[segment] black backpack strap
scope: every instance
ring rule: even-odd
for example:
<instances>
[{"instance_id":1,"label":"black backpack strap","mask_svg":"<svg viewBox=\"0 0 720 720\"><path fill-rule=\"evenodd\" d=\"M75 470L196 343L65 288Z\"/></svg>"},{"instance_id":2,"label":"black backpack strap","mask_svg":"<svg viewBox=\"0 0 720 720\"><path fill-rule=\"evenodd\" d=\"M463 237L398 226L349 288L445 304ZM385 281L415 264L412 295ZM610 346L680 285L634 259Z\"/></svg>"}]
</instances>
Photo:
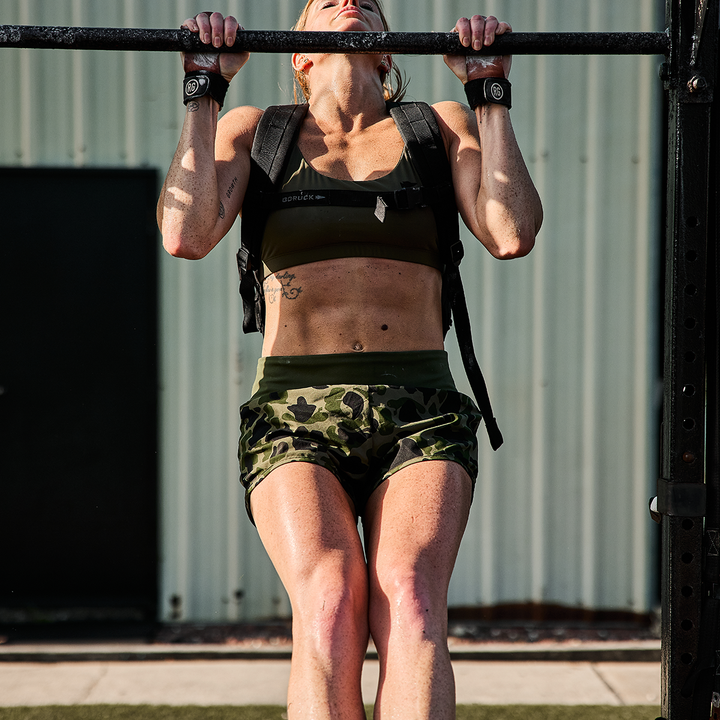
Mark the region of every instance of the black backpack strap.
<instances>
[{"instance_id":1,"label":"black backpack strap","mask_svg":"<svg viewBox=\"0 0 720 720\"><path fill-rule=\"evenodd\" d=\"M503 437L493 412L485 380L475 354L468 310L458 266L452 265L446 270L445 280L453 285L452 309L455 322L456 334L464 367L473 392L485 423L491 446L496 451L503 443Z\"/></svg>"},{"instance_id":2,"label":"black backpack strap","mask_svg":"<svg viewBox=\"0 0 720 720\"><path fill-rule=\"evenodd\" d=\"M432 109L426 103L399 103L390 105L390 112L406 144L411 160L421 179L422 184L426 189L430 189L434 199L432 206L435 216L438 235L439 247L443 264L459 264L463 256L464 252L460 236L458 214L448 160L443 140ZM452 325L452 285L444 281L442 299L443 330L446 335Z\"/></svg>"},{"instance_id":3,"label":"black backpack strap","mask_svg":"<svg viewBox=\"0 0 720 720\"><path fill-rule=\"evenodd\" d=\"M484 418L492 449L496 450L503 444L503 438L493 413L485 381L475 355L468 309L459 271L459 266L463 253L459 232L458 210L455 201L450 167L441 134L434 114L430 106L424 103L404 103L391 106L390 111L407 146L412 161L420 175L423 186L436 188L435 196L440 199L432 206L435 213L441 256L443 260L443 304L451 308L464 367L479 408ZM445 331L449 326L449 322L445 322Z\"/></svg>"},{"instance_id":4,"label":"black backpack strap","mask_svg":"<svg viewBox=\"0 0 720 720\"><path fill-rule=\"evenodd\" d=\"M261 242L269 209L262 200L264 193L273 194L277 183L281 180L290 152L308 109L307 104L297 105L274 106L267 109L258 123L251 153L251 168L243 208L241 226L241 247L236 256L240 275L240 293L243 303L243 329L245 333L264 332L265 309L262 282Z\"/></svg>"},{"instance_id":5,"label":"black backpack strap","mask_svg":"<svg viewBox=\"0 0 720 720\"><path fill-rule=\"evenodd\" d=\"M270 183L270 189L274 188L281 178L288 156L300 127L307 113L309 105L305 104L295 105L274 106L267 109L263 115L257 127L251 154L252 159Z\"/></svg>"}]
</instances>

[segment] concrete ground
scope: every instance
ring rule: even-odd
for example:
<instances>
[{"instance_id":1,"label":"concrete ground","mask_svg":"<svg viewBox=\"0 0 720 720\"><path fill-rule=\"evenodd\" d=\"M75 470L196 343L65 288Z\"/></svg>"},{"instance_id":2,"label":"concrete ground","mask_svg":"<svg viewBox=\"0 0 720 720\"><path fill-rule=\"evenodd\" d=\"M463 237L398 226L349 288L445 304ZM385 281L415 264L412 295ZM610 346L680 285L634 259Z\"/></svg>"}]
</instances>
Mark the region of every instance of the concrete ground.
<instances>
[{"instance_id":1,"label":"concrete ground","mask_svg":"<svg viewBox=\"0 0 720 720\"><path fill-rule=\"evenodd\" d=\"M0 645L0 706L114 704L215 705L285 704L290 665L286 649L251 653L234 651L225 646L181 647L150 645L62 645ZM633 643L624 645L571 647L550 654L537 647L468 646L452 653L459 704L660 705L659 643ZM373 703L378 674L378 662L371 654L365 664L363 691L366 703Z\"/></svg>"}]
</instances>

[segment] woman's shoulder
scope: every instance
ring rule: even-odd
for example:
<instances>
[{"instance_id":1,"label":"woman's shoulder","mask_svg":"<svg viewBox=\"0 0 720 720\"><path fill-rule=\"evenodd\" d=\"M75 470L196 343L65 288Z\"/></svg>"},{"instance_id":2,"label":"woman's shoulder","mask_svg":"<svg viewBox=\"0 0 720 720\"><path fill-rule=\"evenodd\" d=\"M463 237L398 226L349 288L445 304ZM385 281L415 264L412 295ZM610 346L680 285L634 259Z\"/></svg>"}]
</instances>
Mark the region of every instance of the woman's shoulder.
<instances>
[{"instance_id":1,"label":"woman's shoulder","mask_svg":"<svg viewBox=\"0 0 720 720\"><path fill-rule=\"evenodd\" d=\"M232 109L223 115L218 124L218 130L227 133L237 135L245 135L249 133L253 135L263 114L263 110L253 106L240 106Z\"/></svg>"},{"instance_id":2,"label":"woman's shoulder","mask_svg":"<svg viewBox=\"0 0 720 720\"><path fill-rule=\"evenodd\" d=\"M263 110L253 106L238 106L225 113L219 122L224 124L239 125L249 125L256 126L263 114Z\"/></svg>"},{"instance_id":3,"label":"woman's shoulder","mask_svg":"<svg viewBox=\"0 0 720 720\"><path fill-rule=\"evenodd\" d=\"M431 106L438 120L452 127L459 127L471 125L475 119L474 113L467 105L454 101L441 101Z\"/></svg>"},{"instance_id":4,"label":"woman's shoulder","mask_svg":"<svg viewBox=\"0 0 720 720\"><path fill-rule=\"evenodd\" d=\"M222 146L234 147L238 152L241 148L250 153L258 124L263 113L261 109L251 106L240 106L230 110L222 116L218 123L217 136L217 141Z\"/></svg>"},{"instance_id":5,"label":"woman's shoulder","mask_svg":"<svg viewBox=\"0 0 720 720\"><path fill-rule=\"evenodd\" d=\"M477 140L477 121L473 112L467 105L453 101L441 101L431 106L436 117L447 148L448 150L460 141L465 142Z\"/></svg>"}]
</instances>

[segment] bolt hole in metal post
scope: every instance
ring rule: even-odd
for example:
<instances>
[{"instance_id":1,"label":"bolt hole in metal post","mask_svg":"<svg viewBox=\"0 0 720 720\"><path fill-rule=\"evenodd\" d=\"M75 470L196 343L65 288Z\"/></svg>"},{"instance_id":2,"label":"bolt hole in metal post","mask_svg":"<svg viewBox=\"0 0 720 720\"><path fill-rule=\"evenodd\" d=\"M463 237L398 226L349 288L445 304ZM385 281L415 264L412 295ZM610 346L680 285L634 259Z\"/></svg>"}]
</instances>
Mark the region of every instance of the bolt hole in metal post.
<instances>
[{"instance_id":1,"label":"bolt hole in metal post","mask_svg":"<svg viewBox=\"0 0 720 720\"><path fill-rule=\"evenodd\" d=\"M683 427L684 429L689 431L693 430L696 426L696 423L694 419L690 418L686 418L683 422Z\"/></svg>"},{"instance_id":2,"label":"bolt hole in metal post","mask_svg":"<svg viewBox=\"0 0 720 720\"><path fill-rule=\"evenodd\" d=\"M688 88L690 92L701 92L707 89L708 85L706 78L699 76L694 76L688 83Z\"/></svg>"},{"instance_id":3,"label":"bolt hole in metal post","mask_svg":"<svg viewBox=\"0 0 720 720\"><path fill-rule=\"evenodd\" d=\"M683 394L688 397L690 397L694 396L696 391L695 386L691 385L686 385L683 389Z\"/></svg>"}]
</instances>

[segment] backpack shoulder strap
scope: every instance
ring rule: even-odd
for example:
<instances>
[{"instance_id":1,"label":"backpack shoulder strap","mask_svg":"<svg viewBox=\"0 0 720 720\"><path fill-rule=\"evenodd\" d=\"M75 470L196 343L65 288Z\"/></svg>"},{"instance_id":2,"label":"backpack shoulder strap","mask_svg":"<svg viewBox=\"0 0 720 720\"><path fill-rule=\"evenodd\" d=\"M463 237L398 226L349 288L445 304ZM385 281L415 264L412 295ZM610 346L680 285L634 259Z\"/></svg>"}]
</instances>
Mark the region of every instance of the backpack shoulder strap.
<instances>
[{"instance_id":1,"label":"backpack shoulder strap","mask_svg":"<svg viewBox=\"0 0 720 720\"><path fill-rule=\"evenodd\" d=\"M272 193L280 181L290 153L308 109L306 104L269 107L262 116L257 127L251 153L251 164L241 223L241 246L236 258L240 275L240 293L243 303L243 329L245 333L264 332L265 307L262 286L262 264L260 258L261 243L267 216L264 205L257 197L263 193Z\"/></svg>"},{"instance_id":2,"label":"backpack shoulder strap","mask_svg":"<svg viewBox=\"0 0 720 720\"><path fill-rule=\"evenodd\" d=\"M273 106L265 111L257 127L251 153L251 157L257 167L267 178L273 188L279 182L290 150L308 110L308 104Z\"/></svg>"},{"instance_id":3,"label":"backpack shoulder strap","mask_svg":"<svg viewBox=\"0 0 720 720\"><path fill-rule=\"evenodd\" d=\"M391 104L390 112L407 146L420 175L424 177L434 164L436 169L440 169L443 180L447 180L447 158L444 163L440 163L432 158L440 150L444 151L442 140L435 116L429 104L418 102Z\"/></svg>"},{"instance_id":4,"label":"backpack shoulder strap","mask_svg":"<svg viewBox=\"0 0 720 720\"><path fill-rule=\"evenodd\" d=\"M441 256L443 260L443 315L447 306L451 309L464 368L484 420L492 448L496 450L503 444L503 438L493 413L485 381L475 355L468 310L459 270L463 252L459 231L458 209L455 202L451 171L444 144L432 107L424 103L403 103L391 106L390 111L407 146L412 161L424 186L433 188L435 199L433 209L435 213ZM444 321L446 331L451 323Z\"/></svg>"},{"instance_id":5,"label":"backpack shoulder strap","mask_svg":"<svg viewBox=\"0 0 720 720\"><path fill-rule=\"evenodd\" d=\"M438 226L440 249L444 261L457 266L461 262L464 252L460 239L458 215L450 166L442 136L434 112L428 104L420 102L391 104L390 111L401 135L405 141L413 164L418 172L424 186L431 189L433 196L433 209L440 214Z\"/></svg>"}]
</instances>

